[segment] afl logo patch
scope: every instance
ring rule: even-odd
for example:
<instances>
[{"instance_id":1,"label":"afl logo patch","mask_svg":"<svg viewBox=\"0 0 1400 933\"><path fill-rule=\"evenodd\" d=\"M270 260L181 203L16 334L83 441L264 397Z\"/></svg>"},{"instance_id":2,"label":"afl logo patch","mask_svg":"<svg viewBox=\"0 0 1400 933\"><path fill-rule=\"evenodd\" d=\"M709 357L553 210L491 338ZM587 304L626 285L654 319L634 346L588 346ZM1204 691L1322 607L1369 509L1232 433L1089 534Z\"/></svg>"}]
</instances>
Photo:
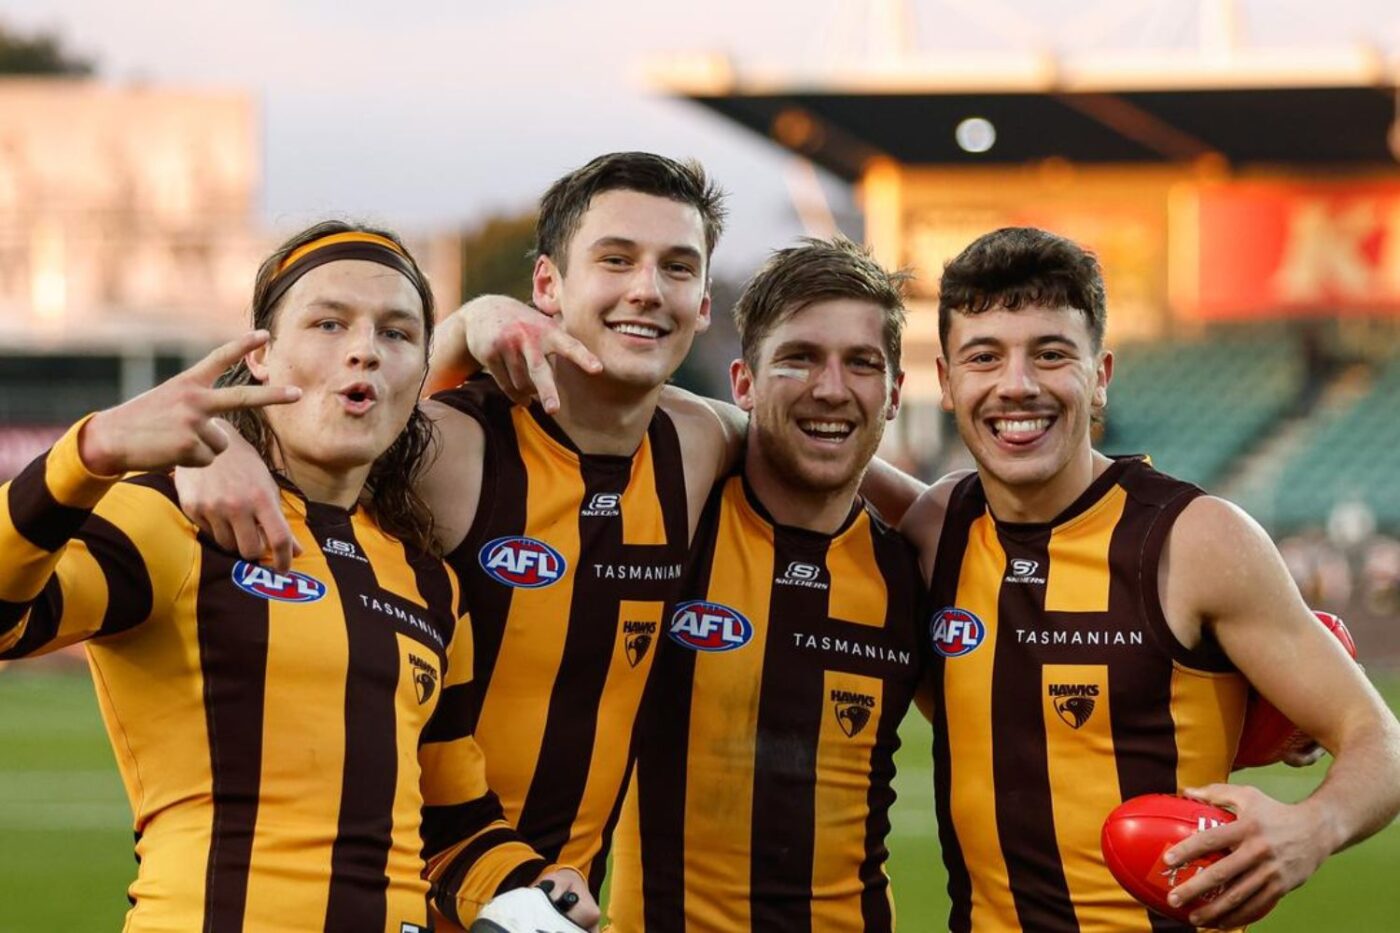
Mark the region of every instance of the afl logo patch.
<instances>
[{"instance_id":1,"label":"afl logo patch","mask_svg":"<svg viewBox=\"0 0 1400 933\"><path fill-rule=\"evenodd\" d=\"M539 588L549 586L561 579L566 569L566 562L560 553L549 545L539 540L521 536L509 536L495 539L485 544L479 552L479 563L483 570L495 580L505 585L518 588Z\"/></svg>"},{"instance_id":2,"label":"afl logo patch","mask_svg":"<svg viewBox=\"0 0 1400 933\"><path fill-rule=\"evenodd\" d=\"M307 575L296 572L281 573L260 565L240 560L232 568L232 581L243 591L263 599L288 602L312 602L321 599L326 593L326 585Z\"/></svg>"},{"instance_id":3,"label":"afl logo patch","mask_svg":"<svg viewBox=\"0 0 1400 933\"><path fill-rule=\"evenodd\" d=\"M678 605L671 619L668 632L672 640L691 649L709 652L724 652L743 647L753 638L753 628L749 621L740 613L724 605L705 601L690 601Z\"/></svg>"},{"instance_id":4,"label":"afl logo patch","mask_svg":"<svg viewBox=\"0 0 1400 933\"><path fill-rule=\"evenodd\" d=\"M981 645L986 635L986 627L977 616L969 611L954 607L938 610L930 621L929 629L932 646L942 657L951 658L966 655Z\"/></svg>"}]
</instances>

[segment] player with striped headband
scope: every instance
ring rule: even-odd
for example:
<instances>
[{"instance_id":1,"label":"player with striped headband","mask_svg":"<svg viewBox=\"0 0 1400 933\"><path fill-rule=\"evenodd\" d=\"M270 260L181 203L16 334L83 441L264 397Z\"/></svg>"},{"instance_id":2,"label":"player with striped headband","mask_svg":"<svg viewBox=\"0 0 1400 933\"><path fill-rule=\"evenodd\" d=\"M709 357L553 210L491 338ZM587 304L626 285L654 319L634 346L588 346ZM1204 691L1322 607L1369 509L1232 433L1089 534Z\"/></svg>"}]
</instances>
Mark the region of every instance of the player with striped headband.
<instances>
[{"instance_id":1,"label":"player with striped headband","mask_svg":"<svg viewBox=\"0 0 1400 933\"><path fill-rule=\"evenodd\" d=\"M86 418L0 492L0 658L20 658L85 640L101 706L135 815L139 867L126 929L426 931L430 882L474 907L502 887L529 883L549 867L503 820L471 735L442 734L436 715L445 692L471 677L472 644L457 578L431 551L425 513L410 484L430 445L431 429L417 408L433 321L429 285L399 241L384 232L327 222L293 237L260 267L253 301L255 333L219 348L191 370L116 408ZM210 462L230 441L213 416L228 416L279 477L280 506L302 552L287 572L237 559L200 534L182 515L171 478L161 470ZM596 915L585 892L575 914L587 925ZM555 872L549 880L581 890L576 874Z\"/></svg>"}]
</instances>

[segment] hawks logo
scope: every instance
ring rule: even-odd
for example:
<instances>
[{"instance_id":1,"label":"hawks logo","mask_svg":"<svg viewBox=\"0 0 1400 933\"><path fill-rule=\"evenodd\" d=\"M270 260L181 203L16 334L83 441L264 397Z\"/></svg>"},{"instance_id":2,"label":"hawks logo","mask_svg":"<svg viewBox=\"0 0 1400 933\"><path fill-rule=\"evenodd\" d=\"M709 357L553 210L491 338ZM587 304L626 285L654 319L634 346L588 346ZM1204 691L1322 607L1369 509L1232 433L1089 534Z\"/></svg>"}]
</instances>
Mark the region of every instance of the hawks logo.
<instances>
[{"instance_id":1,"label":"hawks logo","mask_svg":"<svg viewBox=\"0 0 1400 933\"><path fill-rule=\"evenodd\" d=\"M326 593L326 586L315 578L296 572L281 573L259 565L239 560L232 569L232 581L243 591L263 599L290 602L310 602L320 600Z\"/></svg>"},{"instance_id":2,"label":"hawks logo","mask_svg":"<svg viewBox=\"0 0 1400 933\"><path fill-rule=\"evenodd\" d=\"M505 585L520 588L539 588L551 585L564 576L567 564L561 554L543 541L523 536L509 536L495 539L486 543L479 552L479 563L483 570L494 579Z\"/></svg>"},{"instance_id":3,"label":"hawks logo","mask_svg":"<svg viewBox=\"0 0 1400 933\"><path fill-rule=\"evenodd\" d=\"M833 703L835 716L839 726L847 737L853 737L864 729L869 722L876 706L876 699L871 695L833 688L830 692L830 698Z\"/></svg>"},{"instance_id":4,"label":"hawks logo","mask_svg":"<svg viewBox=\"0 0 1400 933\"><path fill-rule=\"evenodd\" d=\"M436 691L438 674L435 667L427 661L414 654L410 653L408 657L410 664L414 669L413 680L418 701L420 705L426 704Z\"/></svg>"},{"instance_id":5,"label":"hawks logo","mask_svg":"<svg viewBox=\"0 0 1400 933\"><path fill-rule=\"evenodd\" d=\"M959 657L976 649L986 637L986 628L980 619L969 611L954 607L948 607L937 611L930 622L930 637L934 649L945 658Z\"/></svg>"},{"instance_id":6,"label":"hawks logo","mask_svg":"<svg viewBox=\"0 0 1400 933\"><path fill-rule=\"evenodd\" d=\"M657 623L652 621L635 621L629 620L624 622L624 632L626 656L631 666L635 668L646 655L654 639L657 628Z\"/></svg>"},{"instance_id":7,"label":"hawks logo","mask_svg":"<svg viewBox=\"0 0 1400 933\"><path fill-rule=\"evenodd\" d=\"M676 642L692 649L709 652L722 652L737 649L747 644L753 636L753 627L743 615L725 605L704 601L690 601L678 605L671 619L668 634Z\"/></svg>"},{"instance_id":8,"label":"hawks logo","mask_svg":"<svg viewBox=\"0 0 1400 933\"><path fill-rule=\"evenodd\" d=\"M1053 705L1061 720L1074 729L1080 729L1089 719L1095 710L1099 688L1097 684L1049 684L1047 693L1052 699Z\"/></svg>"}]
</instances>

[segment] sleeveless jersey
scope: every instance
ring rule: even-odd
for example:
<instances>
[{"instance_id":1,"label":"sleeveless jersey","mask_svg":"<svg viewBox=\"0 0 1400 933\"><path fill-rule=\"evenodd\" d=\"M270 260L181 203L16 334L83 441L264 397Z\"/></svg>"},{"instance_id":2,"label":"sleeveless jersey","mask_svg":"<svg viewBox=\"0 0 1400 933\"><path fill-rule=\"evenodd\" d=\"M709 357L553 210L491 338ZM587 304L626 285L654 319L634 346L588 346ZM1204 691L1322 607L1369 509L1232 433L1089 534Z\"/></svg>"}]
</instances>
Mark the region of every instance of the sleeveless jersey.
<instances>
[{"instance_id":1,"label":"sleeveless jersey","mask_svg":"<svg viewBox=\"0 0 1400 933\"><path fill-rule=\"evenodd\" d=\"M1189 651L1174 638L1161 611L1157 566L1175 517L1201 490L1155 471L1141 458L1118 458L1063 514L1045 524L1008 524L992 517L976 474L958 484L949 503L933 576L930 626L936 711L934 727L935 799L952 904L950 930L1166 931L1190 929L1143 909L1110 875L1100 854L1100 829L1109 811L1127 798L1227 780L1242 722L1247 685L1213 641Z\"/></svg>"},{"instance_id":2,"label":"sleeveless jersey","mask_svg":"<svg viewBox=\"0 0 1400 933\"><path fill-rule=\"evenodd\" d=\"M893 926L888 882L884 869L897 733L922 672L916 604L923 591L914 554L905 542L858 504L834 536L775 524L738 475L715 489L698 529L681 601L671 613L639 728L637 767L615 846L610 912L616 933L770 930L887 931Z\"/></svg>"},{"instance_id":3,"label":"sleeveless jersey","mask_svg":"<svg viewBox=\"0 0 1400 933\"><path fill-rule=\"evenodd\" d=\"M687 504L679 440L670 417L658 409L638 450L631 457L582 454L542 408L516 406L489 380L478 379L436 397L479 421L487 438L480 504L466 540L447 559L460 576L471 607L476 650L473 681L448 698L461 732L475 735L485 754L488 779L520 833L548 858L581 869L596 893L605 873L607 841L621 804L635 718L653 661L663 609L679 588L688 539Z\"/></svg>"}]
</instances>

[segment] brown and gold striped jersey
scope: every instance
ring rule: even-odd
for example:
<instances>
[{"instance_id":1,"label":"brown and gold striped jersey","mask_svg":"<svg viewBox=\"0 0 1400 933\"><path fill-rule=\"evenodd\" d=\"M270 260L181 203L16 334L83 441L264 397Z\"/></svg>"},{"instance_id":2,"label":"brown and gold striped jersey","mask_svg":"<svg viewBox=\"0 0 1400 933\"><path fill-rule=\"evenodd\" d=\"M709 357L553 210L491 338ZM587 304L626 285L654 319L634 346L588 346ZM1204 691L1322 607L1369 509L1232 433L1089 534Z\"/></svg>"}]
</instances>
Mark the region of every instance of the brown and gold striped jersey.
<instances>
[{"instance_id":1,"label":"brown and gold striped jersey","mask_svg":"<svg viewBox=\"0 0 1400 933\"><path fill-rule=\"evenodd\" d=\"M679 439L670 417L658 409L638 450L631 457L583 454L538 406L516 407L490 380L478 379L435 397L476 419L485 430L485 466L479 506L466 540L447 558L460 577L471 607L476 649L473 681L443 699L464 731L473 732L485 753L488 779L523 836L546 857L581 869L596 893L606 868L606 845L621 802L635 717L653 661L664 605L677 592L687 548L687 504Z\"/></svg>"},{"instance_id":2,"label":"brown and gold striped jersey","mask_svg":"<svg viewBox=\"0 0 1400 933\"><path fill-rule=\"evenodd\" d=\"M1146 911L1113 880L1100 854L1100 829L1109 811L1128 797L1227 780L1242 721L1247 685L1213 641L1191 651L1179 643L1166 623L1158 593L1158 563L1173 521L1201 490L1152 470L1142 457L1118 459L1054 522L1012 525L993 518L975 474L958 484L950 500L933 574L930 626L936 706L934 751L936 808L952 903L950 930L1167 931L1189 928Z\"/></svg>"},{"instance_id":3,"label":"brown and gold striped jersey","mask_svg":"<svg viewBox=\"0 0 1400 933\"><path fill-rule=\"evenodd\" d=\"M458 888L468 910L503 888L530 881L546 865L509 827L485 783L480 752L468 733L440 727L440 698L471 677L471 642L455 577L445 565L390 538L364 513L310 502L287 490L283 509L303 551L286 574L239 560L202 537L180 512L170 477L155 474L118 480L90 475L77 456L78 426L0 492L0 659L24 657L85 640L100 706L135 817L138 875L131 887L127 931L426 931L430 883L423 876L427 857L441 883L440 905L455 914Z\"/></svg>"},{"instance_id":4,"label":"brown and gold striped jersey","mask_svg":"<svg viewBox=\"0 0 1400 933\"><path fill-rule=\"evenodd\" d=\"M610 911L616 933L749 930L888 931L893 922L885 864L897 731L922 673L917 624L922 585L912 549L858 504L834 536L775 524L738 475L717 488L701 518L681 600L671 613L639 726L637 763L615 845Z\"/></svg>"}]
</instances>

